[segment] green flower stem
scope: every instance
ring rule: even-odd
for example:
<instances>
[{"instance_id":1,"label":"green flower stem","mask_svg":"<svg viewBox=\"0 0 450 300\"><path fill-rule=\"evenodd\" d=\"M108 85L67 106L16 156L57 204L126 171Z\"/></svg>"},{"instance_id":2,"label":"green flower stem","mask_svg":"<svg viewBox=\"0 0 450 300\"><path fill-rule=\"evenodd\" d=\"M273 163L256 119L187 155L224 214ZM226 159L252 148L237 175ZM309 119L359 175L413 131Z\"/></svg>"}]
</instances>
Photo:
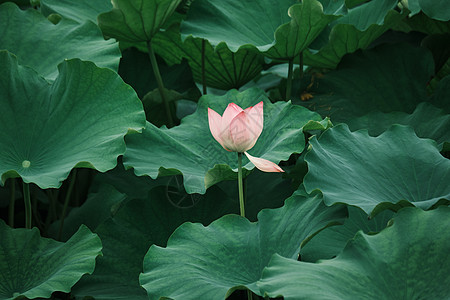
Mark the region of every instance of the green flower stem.
<instances>
[{"instance_id":1,"label":"green flower stem","mask_svg":"<svg viewBox=\"0 0 450 300\"><path fill-rule=\"evenodd\" d=\"M70 197L75 184L77 171L76 169L73 169L72 176L70 180L68 191L67 191L64 203L63 210L61 216L60 225L58 235L58 240L60 240L62 235L63 225L64 227L64 221L67 211L68 205L70 201Z\"/></svg>"},{"instance_id":2,"label":"green flower stem","mask_svg":"<svg viewBox=\"0 0 450 300\"><path fill-rule=\"evenodd\" d=\"M31 204L30 193L29 184L24 182L23 183L23 192L25 208L25 226L27 229L31 229L32 219L32 209Z\"/></svg>"},{"instance_id":3,"label":"green flower stem","mask_svg":"<svg viewBox=\"0 0 450 300\"><path fill-rule=\"evenodd\" d=\"M204 38L202 41L201 64L201 69L202 79L203 95L206 95L207 93L206 77L205 70L205 55L206 41Z\"/></svg>"},{"instance_id":4,"label":"green flower stem","mask_svg":"<svg viewBox=\"0 0 450 300\"><path fill-rule=\"evenodd\" d=\"M244 196L243 193L243 187L242 168L242 153L240 152L238 152L238 183L239 195L240 211L240 215L245 218Z\"/></svg>"},{"instance_id":5,"label":"green flower stem","mask_svg":"<svg viewBox=\"0 0 450 300\"><path fill-rule=\"evenodd\" d=\"M167 96L166 91L164 87L162 79L156 59L156 57L153 49L151 45L151 41L147 41L147 44L148 52L152 67L158 86L159 91L164 104L168 121L169 122L168 127L173 127L174 124L169 104L169 100Z\"/></svg>"},{"instance_id":6,"label":"green flower stem","mask_svg":"<svg viewBox=\"0 0 450 300\"><path fill-rule=\"evenodd\" d=\"M291 96L292 85L293 69L293 58L289 59L288 74L286 89L286 97L285 101L290 100Z\"/></svg>"},{"instance_id":7,"label":"green flower stem","mask_svg":"<svg viewBox=\"0 0 450 300\"><path fill-rule=\"evenodd\" d=\"M242 153L238 151L238 185L239 195L240 211L240 215L245 218L245 213L244 198L243 187L242 168ZM249 290L247 290L247 299L249 300L253 300L253 293Z\"/></svg>"},{"instance_id":8,"label":"green flower stem","mask_svg":"<svg viewBox=\"0 0 450 300\"><path fill-rule=\"evenodd\" d=\"M14 228L14 222L15 204L15 178L11 178L10 183L11 181L11 194L9 206L9 211L8 215L9 225L10 227Z\"/></svg>"}]
</instances>

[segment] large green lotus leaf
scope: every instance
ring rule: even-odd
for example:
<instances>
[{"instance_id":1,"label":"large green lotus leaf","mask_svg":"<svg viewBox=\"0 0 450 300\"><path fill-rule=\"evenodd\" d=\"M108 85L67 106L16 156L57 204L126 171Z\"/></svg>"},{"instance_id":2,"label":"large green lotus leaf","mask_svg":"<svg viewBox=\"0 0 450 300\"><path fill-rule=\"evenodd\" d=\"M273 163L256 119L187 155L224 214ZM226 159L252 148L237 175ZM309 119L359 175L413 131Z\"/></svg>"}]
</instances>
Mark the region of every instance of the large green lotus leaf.
<instances>
[{"instance_id":1,"label":"large green lotus leaf","mask_svg":"<svg viewBox=\"0 0 450 300\"><path fill-rule=\"evenodd\" d=\"M68 0L40 0L40 5L41 13L47 16L53 13L55 13L67 18L74 20L80 23L82 23L87 20L97 23L97 16L101 13L109 11L112 9L112 5L111 1L107 0L95 0L97 1L83 0L74 1Z\"/></svg>"},{"instance_id":2,"label":"large green lotus leaf","mask_svg":"<svg viewBox=\"0 0 450 300\"><path fill-rule=\"evenodd\" d=\"M302 128L310 120L321 121L320 116L302 107L293 105L289 102L279 102L272 104L263 91L253 87L241 93L233 89L223 96L205 95L199 100L198 107L195 113L184 118L179 126L169 129L164 127L158 128L148 122L142 134L128 135L126 139L127 148L123 161L126 168L133 168L138 176L147 175L153 178L166 175L183 174L184 185L187 192L203 194L209 186L221 181L236 178L236 174L232 169L237 170L237 153L229 152L223 149L210 133L208 121L208 106L222 115L227 105L233 102L244 108L254 105L261 101L264 101L264 128L261 135L253 148L248 151L251 155L264 158L276 163L282 160L287 160L292 153L302 151L305 143ZM254 165L245 157L243 161L243 167L248 170L254 169Z\"/></svg>"},{"instance_id":3,"label":"large green lotus leaf","mask_svg":"<svg viewBox=\"0 0 450 300\"><path fill-rule=\"evenodd\" d=\"M385 113L377 112L372 112L364 116L346 121L350 129L353 131L363 128L367 129L371 136L377 136L389 128L393 124L398 124L407 125L413 128L418 136L422 138L429 138L433 139L438 143L439 149L447 149L450 145L450 114L448 114L429 103L423 102L418 105L415 111L411 114L400 112Z\"/></svg>"},{"instance_id":4,"label":"large green lotus leaf","mask_svg":"<svg viewBox=\"0 0 450 300\"><path fill-rule=\"evenodd\" d=\"M435 19L441 21L445 21L445 22L450 20L450 6L448 2L449 1L443 0L418 0L419 3L423 12L428 16L433 19Z\"/></svg>"},{"instance_id":5,"label":"large green lotus leaf","mask_svg":"<svg viewBox=\"0 0 450 300\"><path fill-rule=\"evenodd\" d=\"M362 31L366 31L372 24L382 25L388 12L396 7L398 2L397 0L380 0L376 1L370 1L350 9L348 11L345 15L334 23L332 24L347 24L354 25L356 29Z\"/></svg>"},{"instance_id":6,"label":"large green lotus leaf","mask_svg":"<svg viewBox=\"0 0 450 300\"><path fill-rule=\"evenodd\" d=\"M295 4L289 8L288 13L291 18L289 23L281 25L275 32L275 44L265 53L268 57L280 59L290 59L297 56L308 47L325 28L329 23L338 18L338 16L332 15L325 15L321 3L315 0L304 0L299 4Z\"/></svg>"},{"instance_id":7,"label":"large green lotus leaf","mask_svg":"<svg viewBox=\"0 0 450 300\"><path fill-rule=\"evenodd\" d=\"M365 32L372 25L383 25L387 15L396 5L398 1L392 0L368 1L364 3L359 3L350 9L347 8L344 0L335 1L327 0L320 0L326 13L341 15L342 17L329 24L326 29L322 31L318 37L311 45L311 49L313 49L313 53L326 46L333 46L328 44L332 43L331 36L330 34L335 30L334 27L339 24L352 25L347 27L351 32L355 32L354 29L359 32ZM351 48L356 46L354 42L348 45L351 53L356 50ZM342 43L348 37L343 36ZM338 28L345 28L345 27L336 26Z\"/></svg>"},{"instance_id":8,"label":"large green lotus leaf","mask_svg":"<svg viewBox=\"0 0 450 300\"><path fill-rule=\"evenodd\" d=\"M441 156L435 143L430 140L418 138L410 127L395 125L378 137L370 137L366 131L351 132L345 124L340 124L322 133L319 139L315 138L309 140L312 148L306 155L309 171L304 180L305 189L309 192L317 188L322 191L325 203L330 205L334 203L341 202L359 207L369 214L373 215L386 208L397 209L406 205L414 205L423 209L427 209L442 199L450 200L450 186L446 183L450 181L450 161Z\"/></svg>"},{"instance_id":9,"label":"large green lotus leaf","mask_svg":"<svg viewBox=\"0 0 450 300\"><path fill-rule=\"evenodd\" d=\"M416 208L403 208L394 219L392 225L375 235L369 235L358 232L336 259L320 261L316 264L299 262L276 255L272 259L268 268L264 269L263 278L258 284L271 297L283 296L285 300L294 299L328 300L333 299L389 300L396 299L448 299L450 292L450 277L448 273L450 266L450 236L449 225L450 207L440 207L435 210L425 212Z\"/></svg>"},{"instance_id":10,"label":"large green lotus leaf","mask_svg":"<svg viewBox=\"0 0 450 300\"><path fill-rule=\"evenodd\" d=\"M412 46L408 44L385 44L369 50L360 51L354 54L346 56L339 65L338 69L328 73L318 80L318 84L313 88L314 98L303 104L313 110L317 111L324 116L330 116L333 122L346 122L355 118L363 116L373 111L380 111L384 113L399 111L407 113L412 113L419 102L427 100L426 84L432 76L434 63L431 53L426 49Z\"/></svg>"},{"instance_id":11,"label":"large green lotus leaf","mask_svg":"<svg viewBox=\"0 0 450 300\"><path fill-rule=\"evenodd\" d=\"M407 8L411 11L410 16L416 14L420 11L423 11L429 18L441 21L450 21L450 6L447 0L410 0L406 2Z\"/></svg>"},{"instance_id":12,"label":"large green lotus leaf","mask_svg":"<svg viewBox=\"0 0 450 300\"><path fill-rule=\"evenodd\" d=\"M309 196L301 193L297 193L288 199L282 208L264 210L258 213L258 223L251 223L246 219L236 215L227 215L215 221L207 227L197 223L185 223L174 232L167 243L167 247L163 248L155 245L150 248L144 259L144 272L140 277L140 283L147 290L149 298L154 299L166 298L177 299L224 299L237 289L247 288L259 295L263 294L256 285L264 268L274 253L293 259L297 258L302 243L323 228L341 220L347 214L344 206L326 207L321 200L320 193Z\"/></svg>"},{"instance_id":13,"label":"large green lotus leaf","mask_svg":"<svg viewBox=\"0 0 450 300\"><path fill-rule=\"evenodd\" d=\"M417 31L422 32L428 34L443 34L450 33L450 22L447 22L435 20L428 17L422 12L410 18L407 18L398 24L395 29L407 32L413 31Z\"/></svg>"},{"instance_id":14,"label":"large green lotus leaf","mask_svg":"<svg viewBox=\"0 0 450 300\"><path fill-rule=\"evenodd\" d=\"M176 9L181 0L112 0L113 8L111 11L98 15L98 21L99 25L105 35L122 41L133 42L137 42L150 41Z\"/></svg>"},{"instance_id":15,"label":"large green lotus leaf","mask_svg":"<svg viewBox=\"0 0 450 300\"><path fill-rule=\"evenodd\" d=\"M249 0L244 1L222 0L196 0L191 4L186 21L182 22L181 30L182 34L207 39L214 47L224 41L232 52L237 52L241 46L252 47L256 47L261 51L266 51L273 46L275 42L274 37L276 29L283 24L290 22L287 11L290 7L298 2L294 0Z\"/></svg>"},{"instance_id":16,"label":"large green lotus leaf","mask_svg":"<svg viewBox=\"0 0 450 300\"><path fill-rule=\"evenodd\" d=\"M148 299L145 291L139 284L139 275L142 271L142 261L151 244L165 245L169 237L175 229L185 221L201 222L206 225L226 213L238 211L238 200L226 197L222 190L215 186L208 190L207 195L192 195L171 193L172 190L165 187L158 187L152 190L140 199L131 199L112 217L98 227L95 232L102 238L103 248L103 256L98 259L96 268L93 274L82 278L72 290L72 294L81 299L86 296L92 296L100 300L109 300Z\"/></svg>"},{"instance_id":17,"label":"large green lotus leaf","mask_svg":"<svg viewBox=\"0 0 450 300\"><path fill-rule=\"evenodd\" d=\"M348 9L349 7L345 0L319 0L323 8L323 11L327 14L340 15L344 15L348 13Z\"/></svg>"},{"instance_id":18,"label":"large green lotus leaf","mask_svg":"<svg viewBox=\"0 0 450 300\"><path fill-rule=\"evenodd\" d=\"M359 49L366 49L373 41L400 21L405 16L391 9L387 14L382 24L371 24L366 30L362 31L358 30L354 24L349 24L337 23L332 28L327 39L327 43L319 48L313 48L312 51L304 51L304 63L310 66L333 69L337 66L341 59L345 54L352 53ZM326 34L328 30L323 33Z\"/></svg>"},{"instance_id":19,"label":"large green lotus leaf","mask_svg":"<svg viewBox=\"0 0 450 300\"><path fill-rule=\"evenodd\" d=\"M121 55L117 44L113 41L105 41L101 32L96 25L91 22L87 22L80 24L70 20L62 20L56 25L47 20L44 16L34 9L22 10L12 3L5 3L0 6L0 50L5 49L17 55L20 64L29 66L33 68L39 73L49 80L54 80L58 74L57 65L65 59L78 58L91 61L101 67L107 67L117 71L120 57Z\"/></svg>"},{"instance_id":20,"label":"large green lotus leaf","mask_svg":"<svg viewBox=\"0 0 450 300\"><path fill-rule=\"evenodd\" d=\"M241 47L246 48L256 47L259 51L264 52L268 57L283 59L292 58L305 49L330 22L337 18L337 16L324 14L321 3L316 0L305 0L300 4L295 4L295 1L289 0L278 1L268 0L262 1L250 0L237 3L231 0L220 0L209 1L197 0L191 6L187 18L182 24L181 30L182 34L207 39L215 46L224 42L228 45L232 52L237 52ZM265 22L260 22L262 17Z\"/></svg>"},{"instance_id":21,"label":"large green lotus leaf","mask_svg":"<svg viewBox=\"0 0 450 300\"><path fill-rule=\"evenodd\" d=\"M235 53L230 51L226 44L221 43L214 49L210 43L205 40L205 72L206 86L226 90L234 88L239 88L261 73L264 62L263 55L253 49L240 49ZM168 64L175 64L180 63L183 58L187 59L191 68L195 81L202 84L202 39L199 38L187 37L183 43L179 32L178 23L163 32L159 32L155 37L153 41L153 45L156 52L165 59Z\"/></svg>"},{"instance_id":22,"label":"large green lotus leaf","mask_svg":"<svg viewBox=\"0 0 450 300\"><path fill-rule=\"evenodd\" d=\"M349 216L345 221L343 225L329 227L320 232L309 241L300 251L301 261L315 262L320 259L330 259L335 257L342 251L349 240L353 238L356 233L361 230L365 233L377 233L384 229L394 214L394 212L387 210L380 213L373 218L369 218L367 214L358 207L348 206Z\"/></svg>"},{"instance_id":23,"label":"large green lotus leaf","mask_svg":"<svg viewBox=\"0 0 450 300\"><path fill-rule=\"evenodd\" d=\"M40 297L49 298L54 291L70 292L71 288L83 275L94 271L96 257L101 254L102 245L98 236L89 231L87 227L81 226L66 244L49 239L40 237L38 229L12 229L0 220L0 276L1 280L0 289L0 299L11 300L22 295L30 299Z\"/></svg>"},{"instance_id":24,"label":"large green lotus leaf","mask_svg":"<svg viewBox=\"0 0 450 300\"><path fill-rule=\"evenodd\" d=\"M59 187L73 167L85 167L94 168L102 172L112 169L116 164L117 157L125 152L125 145L123 137L130 130L141 130L144 125L145 118L141 103L130 86L126 85L114 71L97 67L91 62L84 62L77 59L65 61L59 66L59 75L52 85L32 69L18 65L16 57L5 51L0 51L0 65L4 67L0 72L0 101L2 109L2 117L0 123L0 172L3 185L7 178L21 176L25 183L32 182L43 188Z\"/></svg>"},{"instance_id":25,"label":"large green lotus leaf","mask_svg":"<svg viewBox=\"0 0 450 300\"><path fill-rule=\"evenodd\" d=\"M196 221L206 224L228 213L239 213L238 199L236 193L230 193L230 190L237 190L237 183L224 185L220 184L209 189L205 195L194 194L190 195L185 192L181 181L176 177L164 177L164 186L152 189L157 183L161 184L161 179L152 180L148 177L137 177L133 174L115 169L104 174L98 174L93 184L98 186L98 191L92 194L81 208L72 210L65 222L68 226L68 231L81 221L91 227L101 236L104 246L104 255L100 260L93 275L82 279L80 283L74 288L74 293L79 296L94 295L96 299L147 299L145 292L138 284L138 277L142 270L142 260L149 247L153 243L160 245L165 245L170 234L184 221ZM284 180L272 173L256 172L246 178L246 212L249 217L256 220L256 214L263 208L281 206L283 201L291 192L289 180ZM112 219L107 221L97 229L98 215L102 218L107 213L112 215ZM121 201L122 193L127 194L127 199L120 204L123 208L117 209L117 201ZM116 191L108 185L101 182L111 183L121 191ZM130 200L139 196L142 200Z\"/></svg>"}]
</instances>

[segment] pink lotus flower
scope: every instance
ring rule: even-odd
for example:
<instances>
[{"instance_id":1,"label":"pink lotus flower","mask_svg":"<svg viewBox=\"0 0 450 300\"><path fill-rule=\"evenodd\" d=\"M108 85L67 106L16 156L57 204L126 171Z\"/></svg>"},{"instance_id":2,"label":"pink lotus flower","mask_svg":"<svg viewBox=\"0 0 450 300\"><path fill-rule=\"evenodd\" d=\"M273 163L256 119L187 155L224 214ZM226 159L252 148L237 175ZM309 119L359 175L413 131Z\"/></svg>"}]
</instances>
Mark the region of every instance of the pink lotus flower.
<instances>
[{"instance_id":1,"label":"pink lotus flower","mask_svg":"<svg viewBox=\"0 0 450 300\"><path fill-rule=\"evenodd\" d=\"M244 110L233 102L229 104L222 116L210 108L208 108L208 115L210 131L216 141L220 143L225 150L235 152L244 153L251 162L260 170L266 172L284 172L279 166L267 160L251 156L246 151L251 149L255 144L263 129L263 103L262 101L257 104Z\"/></svg>"}]
</instances>

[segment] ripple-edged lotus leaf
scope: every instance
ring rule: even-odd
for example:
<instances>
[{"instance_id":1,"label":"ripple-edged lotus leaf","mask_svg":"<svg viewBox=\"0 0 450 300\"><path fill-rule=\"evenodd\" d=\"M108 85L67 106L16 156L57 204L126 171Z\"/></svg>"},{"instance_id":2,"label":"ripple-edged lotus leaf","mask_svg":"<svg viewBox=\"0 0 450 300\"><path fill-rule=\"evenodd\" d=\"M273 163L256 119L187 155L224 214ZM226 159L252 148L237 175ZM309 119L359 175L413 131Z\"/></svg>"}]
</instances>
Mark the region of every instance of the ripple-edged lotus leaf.
<instances>
[{"instance_id":1,"label":"ripple-edged lotus leaf","mask_svg":"<svg viewBox=\"0 0 450 300\"><path fill-rule=\"evenodd\" d=\"M98 67L107 67L117 72L121 54L117 43L113 40L105 41L101 32L94 23L87 21L80 24L68 19L62 19L56 26L35 9L20 10L15 4L8 2L0 5L0 49L5 49L17 56L20 64L30 66L47 79L53 81L58 75L58 65L65 59L77 58L94 62Z\"/></svg>"},{"instance_id":2,"label":"ripple-edged lotus leaf","mask_svg":"<svg viewBox=\"0 0 450 300\"><path fill-rule=\"evenodd\" d=\"M348 210L343 206L326 207L321 200L321 194L308 195L298 192L287 199L283 208L262 210L258 215L258 222L252 223L238 215L227 215L215 221L206 227L197 223L185 223L176 229L168 241L166 249L155 245L151 246L144 259L144 271L140 277L140 283L147 291L150 299L166 298L175 299L207 299L216 300L223 299L230 295L234 290L246 288L259 295L265 294L256 285L264 268L274 253L293 259L297 259L301 244L319 231L326 227L341 221L345 218Z\"/></svg>"},{"instance_id":3,"label":"ripple-edged lotus leaf","mask_svg":"<svg viewBox=\"0 0 450 300\"><path fill-rule=\"evenodd\" d=\"M166 175L183 174L184 185L187 192L204 194L208 187L220 181L236 178L236 173L232 170L237 170L237 153L226 151L211 135L208 122L208 107L222 114L229 103L233 102L244 108L254 105L261 101L264 101L264 127L261 135L253 148L248 151L252 156L261 157L278 164L281 160L287 160L291 154L303 151L305 143L302 127L310 121L321 121L319 115L299 106L293 105L289 102L283 102L271 103L264 92L256 87L242 92L233 89L223 96L205 95L199 100L198 107L195 113L184 118L179 126L168 129L164 127L158 128L148 122L142 134L128 135L126 138L127 148L123 161L126 168L133 168L137 176L147 175L153 178ZM248 170L254 169L254 165L245 157L242 166Z\"/></svg>"},{"instance_id":4,"label":"ripple-edged lotus leaf","mask_svg":"<svg viewBox=\"0 0 450 300\"><path fill-rule=\"evenodd\" d=\"M116 38L117 40L131 42L149 42L176 9L181 0L112 0L113 7L111 11L98 15L98 21L99 25L103 32L106 36Z\"/></svg>"},{"instance_id":5,"label":"ripple-edged lotus leaf","mask_svg":"<svg viewBox=\"0 0 450 300\"><path fill-rule=\"evenodd\" d=\"M124 136L130 131L140 131L145 123L145 115L140 101L133 89L129 86L112 70L97 67L91 62L84 62L78 59L68 60L59 65L59 77L51 84L30 68L18 65L16 57L5 51L0 51L0 104L2 108L2 117L0 123L0 172L2 185L10 177L21 177L24 182L37 184L40 188L58 188L73 167L89 167L103 172L113 168L117 163L117 157L125 152Z\"/></svg>"},{"instance_id":6,"label":"ripple-edged lotus leaf","mask_svg":"<svg viewBox=\"0 0 450 300\"><path fill-rule=\"evenodd\" d=\"M257 285L266 292L269 297L283 297L287 300L302 299L320 300L339 299L381 300L402 299L447 299L450 294L450 277L448 273L450 266L450 233L448 229L450 214L450 208L442 206L434 210L428 211L410 207L402 209L387 228L375 235L365 234L361 231L357 233L353 239L349 241L344 250L334 259L320 261L316 264L295 261L278 255L274 255L269 265L263 272L263 278Z\"/></svg>"},{"instance_id":7,"label":"ripple-edged lotus leaf","mask_svg":"<svg viewBox=\"0 0 450 300\"><path fill-rule=\"evenodd\" d=\"M11 229L0 219L0 272L2 280L0 286L0 298L6 300L12 300L22 296L32 299L40 297L49 298L54 291L70 292L71 288L83 275L94 271L96 257L101 255L102 244L99 237L91 232L86 226L82 225L76 233L65 243L58 242L54 240L41 237L37 228L29 229Z\"/></svg>"},{"instance_id":8,"label":"ripple-edged lotus leaf","mask_svg":"<svg viewBox=\"0 0 450 300\"><path fill-rule=\"evenodd\" d=\"M109 11L112 7L112 4L110 0L98 0L94 1L88 0L79 0L75 1L67 0L40 0L40 5L41 13L47 16L53 13L56 13L62 16L76 21L82 23L87 20L97 23L97 17L100 13Z\"/></svg>"},{"instance_id":9,"label":"ripple-edged lotus leaf","mask_svg":"<svg viewBox=\"0 0 450 300\"><path fill-rule=\"evenodd\" d=\"M292 58L307 48L327 25L338 17L334 15L325 15L321 3L316 0L304 0L300 3L290 0L275 1L271 0L254 0L237 2L232 0L196 0L191 6L186 20L182 22L181 30L182 34L207 39L214 47L225 42L232 52L236 52L240 49L249 48L256 48L269 57L280 59L287 59Z\"/></svg>"},{"instance_id":10,"label":"ripple-edged lotus leaf","mask_svg":"<svg viewBox=\"0 0 450 300\"><path fill-rule=\"evenodd\" d=\"M349 205L358 206L368 214L373 215L387 208L397 210L404 206L416 206L427 210L442 199L446 202L450 200L450 168L450 160L441 156L435 142L431 140L418 138L411 127L395 125L377 137L372 137L364 130L353 132L343 123L327 130L318 138L310 139L311 149L305 156L309 170L304 180L305 189L309 192L316 189L322 190L324 202L330 205L336 203L345 203Z\"/></svg>"}]
</instances>

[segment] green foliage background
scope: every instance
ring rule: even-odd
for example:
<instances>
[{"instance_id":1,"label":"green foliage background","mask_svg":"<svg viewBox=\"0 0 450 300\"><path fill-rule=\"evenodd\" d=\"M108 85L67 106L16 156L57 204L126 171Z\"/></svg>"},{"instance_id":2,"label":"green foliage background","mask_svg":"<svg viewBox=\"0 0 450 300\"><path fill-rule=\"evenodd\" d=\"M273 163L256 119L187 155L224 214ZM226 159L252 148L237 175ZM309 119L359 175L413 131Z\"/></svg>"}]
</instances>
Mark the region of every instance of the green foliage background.
<instances>
[{"instance_id":1,"label":"green foliage background","mask_svg":"<svg viewBox=\"0 0 450 300\"><path fill-rule=\"evenodd\" d=\"M61 0L1 1L0 13L0 299L226 299L445 299L450 298L450 239L448 228L450 224L450 7L449 1L421 0L301 0L112 0ZM237 154L225 151L209 133L207 107L221 114L231 101L245 108L264 101L264 130L250 154L277 162L286 173L262 173L244 158L246 218L240 217L237 190ZM25 229L25 219L27 186L31 192L32 229Z\"/></svg>"}]
</instances>

